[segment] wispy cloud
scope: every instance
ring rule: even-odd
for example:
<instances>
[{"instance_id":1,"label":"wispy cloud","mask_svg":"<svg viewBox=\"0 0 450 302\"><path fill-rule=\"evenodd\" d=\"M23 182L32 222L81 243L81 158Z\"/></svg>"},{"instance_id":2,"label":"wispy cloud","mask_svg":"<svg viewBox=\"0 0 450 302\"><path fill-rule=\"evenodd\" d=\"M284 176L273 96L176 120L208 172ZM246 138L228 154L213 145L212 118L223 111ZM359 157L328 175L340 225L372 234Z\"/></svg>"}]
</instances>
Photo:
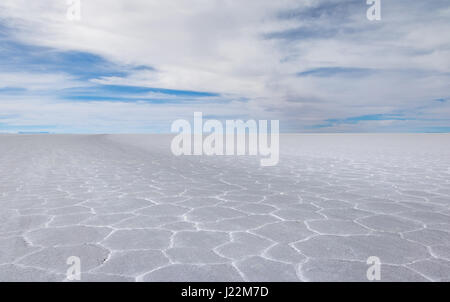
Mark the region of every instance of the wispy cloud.
<instances>
[{"instance_id":1,"label":"wispy cloud","mask_svg":"<svg viewBox=\"0 0 450 302\"><path fill-rule=\"evenodd\" d=\"M368 75L375 71L370 69L364 68L357 68L337 67L323 67L311 69L297 73L297 76L302 77L310 76L321 77L343 76L348 77L358 77Z\"/></svg>"},{"instance_id":2,"label":"wispy cloud","mask_svg":"<svg viewBox=\"0 0 450 302\"><path fill-rule=\"evenodd\" d=\"M449 82L450 78L450 36L443 34L450 31L450 12L448 0L422 1L382 1L382 21L368 22L366 15L367 6L364 0L304 0L195 1L119 0L82 0L82 19L78 23L66 20L66 0L27 1L23 0L1 0L0 10L0 131L20 131L31 127L56 132L119 132L168 131L173 119L190 117L194 111L203 111L206 116L279 119L283 131L376 131L427 131L448 129L450 122Z\"/></svg>"}]
</instances>

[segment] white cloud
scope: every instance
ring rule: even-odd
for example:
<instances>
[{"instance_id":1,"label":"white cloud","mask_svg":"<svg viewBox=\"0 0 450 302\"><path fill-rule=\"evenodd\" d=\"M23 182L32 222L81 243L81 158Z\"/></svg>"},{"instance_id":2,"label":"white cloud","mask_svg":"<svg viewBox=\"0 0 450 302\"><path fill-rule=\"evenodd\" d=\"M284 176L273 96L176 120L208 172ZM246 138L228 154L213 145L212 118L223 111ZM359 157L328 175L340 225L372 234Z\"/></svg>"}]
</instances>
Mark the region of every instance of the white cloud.
<instances>
[{"instance_id":1,"label":"white cloud","mask_svg":"<svg viewBox=\"0 0 450 302\"><path fill-rule=\"evenodd\" d=\"M370 23L365 17L366 1L351 1L245 0L179 0L175 1L143 0L82 0L82 22L71 22L66 19L66 0L29 1L23 0L3 0L0 4L0 18L13 29L15 38L23 42L65 50L79 50L98 54L116 63L152 66L156 70L137 70L124 77L103 77L91 79L90 83L130 85L221 93L234 98L249 98L249 102L224 106L216 105L198 107L213 114L230 115L244 113L259 118L281 119L281 127L301 129L331 118L342 118L359 115L410 111L427 105L432 99L449 96L448 82L450 70L450 36L443 34L450 31L448 8L420 1L382 1L382 21ZM59 101L40 108L33 107L55 123L80 123L78 118L60 120L61 110L84 113L93 120L114 121L123 119L137 127L147 118L174 120L182 111L193 112L197 105L164 105L103 103L99 104L66 103ZM50 75L46 77L16 73L11 76L0 73L0 79L5 87L21 80L26 87L40 89L51 83L57 88L75 85L70 77ZM384 71L355 78L341 77L297 77L296 73L315 68L328 66L365 68ZM298 17L278 18L283 13L290 12ZM279 33L278 39L267 39L273 33ZM37 117L29 119L30 123L40 121ZM305 28L313 32L309 36L304 32ZM328 13L321 15L319 8ZM149 112L144 118L141 112ZM0 101L3 110L5 101Z\"/></svg>"},{"instance_id":2,"label":"white cloud","mask_svg":"<svg viewBox=\"0 0 450 302\"><path fill-rule=\"evenodd\" d=\"M48 73L30 72L24 71L22 72L0 72L0 88L26 88L27 90L36 91L63 90L63 89L79 87L86 86L86 83L80 81L64 73Z\"/></svg>"}]
</instances>

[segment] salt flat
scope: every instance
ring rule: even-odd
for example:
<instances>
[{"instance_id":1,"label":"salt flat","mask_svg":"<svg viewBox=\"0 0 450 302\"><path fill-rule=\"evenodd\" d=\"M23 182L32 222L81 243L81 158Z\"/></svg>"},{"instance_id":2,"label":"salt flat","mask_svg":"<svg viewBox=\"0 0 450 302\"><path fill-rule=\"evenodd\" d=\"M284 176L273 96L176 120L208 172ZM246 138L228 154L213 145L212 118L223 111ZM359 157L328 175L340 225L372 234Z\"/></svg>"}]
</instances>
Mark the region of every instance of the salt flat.
<instances>
[{"instance_id":1,"label":"salt flat","mask_svg":"<svg viewBox=\"0 0 450 302\"><path fill-rule=\"evenodd\" d=\"M260 167L257 157L209 156L174 157L170 150L170 135L0 135L0 281L63 281L68 267L66 261L71 255L81 258L82 281L366 281L367 258L374 255L381 260L381 281L450 281L450 136L433 134L402 135L398 134L338 134L334 135L282 135L280 139L280 163L273 167Z\"/></svg>"}]
</instances>

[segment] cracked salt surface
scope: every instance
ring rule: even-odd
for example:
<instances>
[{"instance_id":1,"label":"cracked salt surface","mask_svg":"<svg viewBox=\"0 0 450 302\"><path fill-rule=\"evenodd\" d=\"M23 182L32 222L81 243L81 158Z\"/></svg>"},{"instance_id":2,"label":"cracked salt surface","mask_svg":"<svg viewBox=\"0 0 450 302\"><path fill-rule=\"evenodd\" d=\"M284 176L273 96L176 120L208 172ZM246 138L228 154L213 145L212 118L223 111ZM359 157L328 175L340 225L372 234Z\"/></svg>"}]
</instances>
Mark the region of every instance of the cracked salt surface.
<instances>
[{"instance_id":1,"label":"cracked salt surface","mask_svg":"<svg viewBox=\"0 0 450 302\"><path fill-rule=\"evenodd\" d=\"M174 157L170 151L171 136L161 135L0 135L0 281L65 281L67 257L76 256L81 259L82 281L366 281L367 258L373 255L381 259L381 281L450 281L450 135L342 135L282 135L280 139L280 164L273 167L260 167L258 158L229 156L209 157Z\"/></svg>"}]
</instances>

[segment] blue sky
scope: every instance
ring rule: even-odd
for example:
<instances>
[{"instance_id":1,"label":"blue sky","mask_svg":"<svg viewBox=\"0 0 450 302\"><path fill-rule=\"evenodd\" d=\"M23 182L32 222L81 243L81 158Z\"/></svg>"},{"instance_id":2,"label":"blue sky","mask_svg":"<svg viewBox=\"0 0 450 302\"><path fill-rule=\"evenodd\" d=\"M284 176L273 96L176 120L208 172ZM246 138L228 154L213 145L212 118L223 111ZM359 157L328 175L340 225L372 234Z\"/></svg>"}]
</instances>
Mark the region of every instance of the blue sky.
<instances>
[{"instance_id":1,"label":"blue sky","mask_svg":"<svg viewBox=\"0 0 450 302\"><path fill-rule=\"evenodd\" d=\"M65 0L3 0L0 4L0 132L108 133L169 132L171 123L178 118L192 119L195 110L215 119L279 119L282 132L450 132L450 37L441 33L450 32L450 3L446 0L424 1L381 0L381 21L367 21L365 0L289 1L250 0L246 1L201 0L164 2L153 0L110 1L104 0L81 0L81 21L71 21L66 18L67 4Z\"/></svg>"}]
</instances>

